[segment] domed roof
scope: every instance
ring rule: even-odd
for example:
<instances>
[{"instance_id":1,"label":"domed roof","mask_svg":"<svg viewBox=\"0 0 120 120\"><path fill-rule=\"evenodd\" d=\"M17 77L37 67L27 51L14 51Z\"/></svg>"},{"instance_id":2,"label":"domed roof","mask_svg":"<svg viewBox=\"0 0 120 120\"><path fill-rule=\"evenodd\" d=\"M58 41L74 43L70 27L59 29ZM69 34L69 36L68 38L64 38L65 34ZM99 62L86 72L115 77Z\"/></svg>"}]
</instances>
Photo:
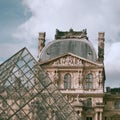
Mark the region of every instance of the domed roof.
<instances>
[{"instance_id":1,"label":"domed roof","mask_svg":"<svg viewBox=\"0 0 120 120\"><path fill-rule=\"evenodd\" d=\"M51 59L55 58L68 53L71 53L83 58L90 60L95 62L97 59L96 53L92 45L89 40L88 40L84 38L79 39L73 38L75 39L71 38L68 38L70 39L58 39L51 42L44 47L41 53L40 58L41 61L47 61Z\"/></svg>"}]
</instances>

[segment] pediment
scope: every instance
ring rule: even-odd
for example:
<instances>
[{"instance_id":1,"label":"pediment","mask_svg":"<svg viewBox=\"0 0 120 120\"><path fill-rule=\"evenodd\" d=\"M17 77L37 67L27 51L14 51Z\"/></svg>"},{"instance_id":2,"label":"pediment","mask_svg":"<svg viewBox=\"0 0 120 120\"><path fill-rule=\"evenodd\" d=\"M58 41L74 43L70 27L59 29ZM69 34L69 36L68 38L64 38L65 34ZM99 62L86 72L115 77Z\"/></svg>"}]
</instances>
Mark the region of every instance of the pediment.
<instances>
[{"instance_id":1,"label":"pediment","mask_svg":"<svg viewBox=\"0 0 120 120\"><path fill-rule=\"evenodd\" d=\"M50 66L98 66L100 65L96 63L85 59L70 53L67 54L62 56L60 56L58 57L43 63L40 64L42 65L44 65L47 66L45 65Z\"/></svg>"}]
</instances>

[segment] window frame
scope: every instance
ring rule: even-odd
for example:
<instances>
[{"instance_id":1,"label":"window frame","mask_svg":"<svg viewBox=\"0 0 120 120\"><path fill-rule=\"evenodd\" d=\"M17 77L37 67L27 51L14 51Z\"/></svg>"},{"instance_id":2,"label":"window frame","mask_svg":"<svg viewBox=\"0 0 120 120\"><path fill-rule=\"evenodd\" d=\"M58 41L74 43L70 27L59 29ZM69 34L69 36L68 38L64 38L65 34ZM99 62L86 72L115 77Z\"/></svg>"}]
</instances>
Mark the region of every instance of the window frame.
<instances>
[{"instance_id":1,"label":"window frame","mask_svg":"<svg viewBox=\"0 0 120 120\"><path fill-rule=\"evenodd\" d=\"M120 109L120 101L115 101L114 104L114 108L116 109Z\"/></svg>"},{"instance_id":2,"label":"window frame","mask_svg":"<svg viewBox=\"0 0 120 120\"><path fill-rule=\"evenodd\" d=\"M85 84L85 89L93 89L93 74L92 73L88 73L86 77Z\"/></svg>"},{"instance_id":3,"label":"window frame","mask_svg":"<svg viewBox=\"0 0 120 120\"><path fill-rule=\"evenodd\" d=\"M64 89L71 89L71 74L70 73L66 73L64 76Z\"/></svg>"}]
</instances>

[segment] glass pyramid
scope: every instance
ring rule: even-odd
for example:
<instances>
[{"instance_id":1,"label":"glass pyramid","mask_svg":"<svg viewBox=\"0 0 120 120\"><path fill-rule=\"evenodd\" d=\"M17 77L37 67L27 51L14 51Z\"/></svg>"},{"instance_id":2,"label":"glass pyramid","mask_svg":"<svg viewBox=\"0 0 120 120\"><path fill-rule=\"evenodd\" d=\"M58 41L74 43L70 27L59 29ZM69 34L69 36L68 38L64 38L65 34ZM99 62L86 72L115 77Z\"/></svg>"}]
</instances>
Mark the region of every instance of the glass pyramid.
<instances>
[{"instance_id":1,"label":"glass pyramid","mask_svg":"<svg viewBox=\"0 0 120 120\"><path fill-rule=\"evenodd\" d=\"M23 48L23 49L16 53L16 54L0 65L0 120L80 120L80 119L74 111L72 107L65 99L62 94L52 82L45 72L43 71L34 58L26 48Z\"/></svg>"}]
</instances>

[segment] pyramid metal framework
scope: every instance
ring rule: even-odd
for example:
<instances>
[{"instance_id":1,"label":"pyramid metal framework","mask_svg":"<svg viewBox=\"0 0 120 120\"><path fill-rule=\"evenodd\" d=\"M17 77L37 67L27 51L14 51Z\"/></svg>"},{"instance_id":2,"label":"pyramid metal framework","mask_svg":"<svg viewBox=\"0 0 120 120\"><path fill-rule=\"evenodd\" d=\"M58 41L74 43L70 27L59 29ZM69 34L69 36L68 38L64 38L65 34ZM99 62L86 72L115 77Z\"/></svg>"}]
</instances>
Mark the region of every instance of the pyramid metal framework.
<instances>
[{"instance_id":1,"label":"pyramid metal framework","mask_svg":"<svg viewBox=\"0 0 120 120\"><path fill-rule=\"evenodd\" d=\"M62 94L52 82L46 73L43 71L34 58L26 48L24 48L18 52L17 53L2 64L0 66L0 120L80 120L79 116L75 113L72 107L66 100L63 96Z\"/></svg>"}]
</instances>

